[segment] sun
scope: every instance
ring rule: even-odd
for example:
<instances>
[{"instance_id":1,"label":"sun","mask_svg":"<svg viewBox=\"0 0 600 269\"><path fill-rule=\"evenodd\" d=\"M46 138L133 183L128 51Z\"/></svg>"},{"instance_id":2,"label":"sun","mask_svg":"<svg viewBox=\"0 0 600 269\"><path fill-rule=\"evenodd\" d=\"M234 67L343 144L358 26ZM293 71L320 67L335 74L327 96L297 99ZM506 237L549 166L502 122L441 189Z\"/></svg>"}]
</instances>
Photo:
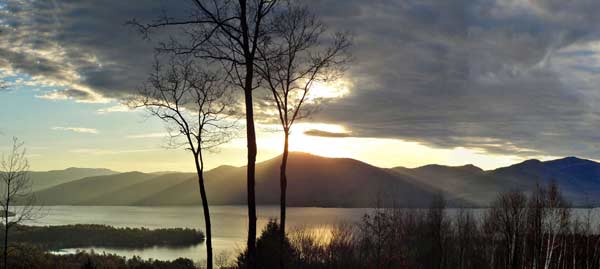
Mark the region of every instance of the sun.
<instances>
[{"instance_id":1,"label":"sun","mask_svg":"<svg viewBox=\"0 0 600 269\"><path fill-rule=\"evenodd\" d=\"M349 94L350 90L350 82L346 80L341 79L329 82L315 81L311 84L307 98L308 101L314 101L322 99L334 99L341 98Z\"/></svg>"}]
</instances>

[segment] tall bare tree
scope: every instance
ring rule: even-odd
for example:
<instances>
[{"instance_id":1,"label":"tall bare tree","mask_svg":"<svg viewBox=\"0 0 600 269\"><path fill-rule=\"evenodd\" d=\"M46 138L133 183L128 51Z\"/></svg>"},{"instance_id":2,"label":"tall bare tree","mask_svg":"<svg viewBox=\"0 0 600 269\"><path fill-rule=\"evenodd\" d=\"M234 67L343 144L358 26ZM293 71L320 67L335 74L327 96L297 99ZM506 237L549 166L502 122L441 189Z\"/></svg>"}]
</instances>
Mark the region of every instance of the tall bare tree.
<instances>
[{"instance_id":1,"label":"tall bare tree","mask_svg":"<svg viewBox=\"0 0 600 269\"><path fill-rule=\"evenodd\" d=\"M487 219L493 229L493 233L498 233L502 240L502 247L504 255L504 268L512 268L514 269L522 267L522 256L518 254L523 252L523 239L525 231L526 218L527 214L527 197L522 192L514 191L505 193L501 193L493 204L488 214Z\"/></svg>"},{"instance_id":2,"label":"tall bare tree","mask_svg":"<svg viewBox=\"0 0 600 269\"><path fill-rule=\"evenodd\" d=\"M187 0L192 2L194 7L190 12L190 16L183 18L173 18L166 15L149 24L141 24L134 20L130 23L137 26L145 36L154 29L161 28L174 28L181 31L182 35L176 36L172 35L167 42L163 42L157 50L174 52L178 54L187 54L210 60L220 64L226 72L228 81L242 90L244 95L246 120L247 156L248 161L247 168L248 237L247 244L250 268L256 268L256 213L255 190L255 167L257 150L253 102L253 90L258 87L255 69L258 54L257 50L267 35L265 28L266 20L280 1L274 0L229 0L225 1L209 0Z\"/></svg>"},{"instance_id":3,"label":"tall bare tree","mask_svg":"<svg viewBox=\"0 0 600 269\"><path fill-rule=\"evenodd\" d=\"M212 269L213 263L212 232L210 215L204 175L204 151L211 149L228 141L231 128L233 124L225 112L230 103L227 88L217 73L206 71L193 61L182 57L174 57L169 60L169 64L164 67L157 61L147 83L136 97L129 101L130 106L146 108L150 114L166 122L170 138L170 145L176 147L183 146L192 153L197 174L199 190L202 202L205 223L206 237L207 267Z\"/></svg>"},{"instance_id":4,"label":"tall bare tree","mask_svg":"<svg viewBox=\"0 0 600 269\"><path fill-rule=\"evenodd\" d=\"M37 208L34 204L34 197L32 193L32 183L28 175L29 165L26 155L26 151L24 147L24 143L19 141L17 138L13 138L11 147L8 153L2 155L0 163L0 202L3 226L3 268L7 268L9 249L9 232L11 228L25 221L35 219Z\"/></svg>"},{"instance_id":5,"label":"tall bare tree","mask_svg":"<svg viewBox=\"0 0 600 269\"><path fill-rule=\"evenodd\" d=\"M339 33L327 34L327 30L323 23L311 12L307 6L291 1L286 1L268 24L269 28L270 38L265 40L265 44L259 47L260 60L257 69L267 88L271 91L273 106L277 108L279 120L283 131L284 140L283 151L280 169L280 221L281 243L285 241L286 213L286 201L287 179L286 172L289 150L289 138L293 124L298 120L308 115L311 110L305 108L305 104L310 101L313 108L318 99L309 99L311 91L316 91L312 87L317 83L327 83L338 78L349 58L348 50L351 44L347 34Z\"/></svg>"}]
</instances>

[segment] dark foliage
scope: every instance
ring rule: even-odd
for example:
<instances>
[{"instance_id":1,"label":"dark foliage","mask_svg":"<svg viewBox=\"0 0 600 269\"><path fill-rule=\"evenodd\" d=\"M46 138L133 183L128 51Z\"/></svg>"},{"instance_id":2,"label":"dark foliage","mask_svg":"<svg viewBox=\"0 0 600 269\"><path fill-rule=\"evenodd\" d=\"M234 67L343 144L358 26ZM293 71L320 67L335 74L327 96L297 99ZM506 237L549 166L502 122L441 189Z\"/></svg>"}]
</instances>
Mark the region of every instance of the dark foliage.
<instances>
[{"instance_id":1,"label":"dark foliage","mask_svg":"<svg viewBox=\"0 0 600 269\"><path fill-rule=\"evenodd\" d=\"M16 226L15 229L11 230L9 236L12 242L32 244L45 249L54 249L84 247L138 247L161 246L182 246L198 244L204 241L204 233L193 229L181 228L158 229L152 230L145 228L119 228L103 225L81 225L49 226L42 227L36 226Z\"/></svg>"},{"instance_id":2,"label":"dark foliage","mask_svg":"<svg viewBox=\"0 0 600 269\"><path fill-rule=\"evenodd\" d=\"M8 268L17 269L46 269L50 268L69 269L196 269L192 260L180 258L173 261L145 260L138 257L134 257L129 259L115 255L80 252L75 254L61 255L55 255L47 253L39 248L26 245L16 245L11 248Z\"/></svg>"},{"instance_id":3,"label":"dark foliage","mask_svg":"<svg viewBox=\"0 0 600 269\"><path fill-rule=\"evenodd\" d=\"M280 233L280 227L278 223L272 220L271 219L257 240L257 264L258 268L280 268L280 257L283 257L287 265L286 268L294 268L292 265L298 262L299 258L295 249L291 245L288 239L286 238L283 243L283 248L281 248ZM237 264L238 268L248 268L247 251L246 251L237 258ZM283 253L280 253L281 249L283 249Z\"/></svg>"},{"instance_id":4,"label":"dark foliage","mask_svg":"<svg viewBox=\"0 0 600 269\"><path fill-rule=\"evenodd\" d=\"M491 207L476 215L471 211L461 209L450 211L445 208L445 203L442 197L435 198L429 209L403 209L399 208L379 209L365 216L360 223L350 226L342 226L331 229L329 234L324 235L305 230L290 232L286 250L290 258L286 268L334 269L409 268L413 269L449 268L463 269L478 268L487 269L522 268L545 269L596 268L600 266L600 232L591 226L591 212L586 216L571 217L569 204L565 202L556 185L552 184L547 188L538 187L536 191L528 195L520 192L501 193ZM264 231L260 239L258 261L262 268L279 268L276 263L278 247L276 236L277 225L271 222ZM238 268L244 268L244 254L238 257Z\"/></svg>"}]
</instances>

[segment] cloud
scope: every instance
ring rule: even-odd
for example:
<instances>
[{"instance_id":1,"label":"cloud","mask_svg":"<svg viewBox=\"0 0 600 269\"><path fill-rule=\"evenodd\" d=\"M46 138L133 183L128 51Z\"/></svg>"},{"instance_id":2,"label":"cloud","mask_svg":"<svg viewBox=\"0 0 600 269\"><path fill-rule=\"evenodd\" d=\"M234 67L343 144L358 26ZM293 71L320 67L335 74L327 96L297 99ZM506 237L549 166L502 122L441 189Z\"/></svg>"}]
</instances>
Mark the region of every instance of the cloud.
<instances>
[{"instance_id":1,"label":"cloud","mask_svg":"<svg viewBox=\"0 0 600 269\"><path fill-rule=\"evenodd\" d=\"M350 133L338 132L332 132L321 130L315 129L312 129L304 131L304 135L312 136L327 137L332 138L336 138L351 137L351 135Z\"/></svg>"},{"instance_id":2,"label":"cloud","mask_svg":"<svg viewBox=\"0 0 600 269\"><path fill-rule=\"evenodd\" d=\"M600 93L597 89L600 77L600 1L590 0L569 1L555 0L524 1L520 0L465 0L447 1L425 0L389 1L333 0L312 0L311 4L333 30L349 30L354 33L353 62L345 76L351 88L343 97L328 101L311 120L347 126L353 136L397 138L443 148L466 147L493 153L507 153L525 156L542 155L576 155L600 159ZM152 46L164 33L158 33L158 39L144 41L130 28L123 26L124 22L132 18L150 22L163 9L171 16L186 14L191 4L174 5L167 1L153 1L143 5L130 1L108 0L99 5L93 1L30 1L8 0L0 9L3 37L0 41L0 68L8 73L26 73L37 83L57 88L39 94L40 98L77 100L91 102L123 97L132 92L146 79L152 60ZM256 108L262 115L274 117L268 109Z\"/></svg>"},{"instance_id":3,"label":"cloud","mask_svg":"<svg viewBox=\"0 0 600 269\"><path fill-rule=\"evenodd\" d=\"M115 105L110 107L102 108L97 110L96 113L101 114L105 114L119 112L132 112L136 110L132 109L125 105L119 104L120 105Z\"/></svg>"},{"instance_id":4,"label":"cloud","mask_svg":"<svg viewBox=\"0 0 600 269\"><path fill-rule=\"evenodd\" d=\"M600 11L600 2L592 1L416 1L388 2L377 4L364 4L356 0L321 11L331 25L356 32L354 53L355 61L346 76L352 80L354 87L348 96L327 105L313 120L346 125L354 136L398 138L443 148L468 147L496 153L530 156L537 154L600 156L600 142L594 134L600 131L598 120L600 95L596 89L600 78L594 67L600 65L600 39L599 30L600 18L594 17L594 13ZM574 61L589 67L584 70L574 67ZM317 1L326 8L331 1Z\"/></svg>"},{"instance_id":5,"label":"cloud","mask_svg":"<svg viewBox=\"0 0 600 269\"><path fill-rule=\"evenodd\" d=\"M163 3L148 3L141 5L113 0L99 6L93 1L32 1L6 0L0 8L2 38L0 42L0 68L16 73L24 73L46 85L53 85L58 89L42 96L55 99L73 99L86 102L98 102L121 97L135 90L146 77L152 62L152 44L143 40L131 27L123 26L126 21L135 17L141 19L150 19L156 16L156 10L162 10Z\"/></svg>"},{"instance_id":6,"label":"cloud","mask_svg":"<svg viewBox=\"0 0 600 269\"><path fill-rule=\"evenodd\" d=\"M79 133L92 134L97 134L99 133L97 129L90 128L74 127L64 127L56 126L51 128L52 130L63 131L67 131Z\"/></svg>"},{"instance_id":7,"label":"cloud","mask_svg":"<svg viewBox=\"0 0 600 269\"><path fill-rule=\"evenodd\" d=\"M109 100L93 92L75 89L67 89L65 90L57 90L47 91L41 94L34 96L37 98L49 100L74 100L81 103L107 103Z\"/></svg>"}]
</instances>

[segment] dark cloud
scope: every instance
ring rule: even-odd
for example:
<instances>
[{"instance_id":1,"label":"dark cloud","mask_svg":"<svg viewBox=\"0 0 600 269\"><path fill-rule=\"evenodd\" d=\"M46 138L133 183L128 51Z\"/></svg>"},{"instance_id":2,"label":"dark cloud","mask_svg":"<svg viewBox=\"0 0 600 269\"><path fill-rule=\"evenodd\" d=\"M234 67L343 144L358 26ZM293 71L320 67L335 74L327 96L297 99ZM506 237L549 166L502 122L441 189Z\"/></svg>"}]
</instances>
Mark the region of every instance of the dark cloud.
<instances>
[{"instance_id":1,"label":"dark cloud","mask_svg":"<svg viewBox=\"0 0 600 269\"><path fill-rule=\"evenodd\" d=\"M586 63L586 70L566 65L563 58L565 53L590 55L597 53L584 48L587 43L597 40L600 20L593 15L600 10L598 1L558 1L550 3L543 1L401 1L391 5L367 4L357 1L350 4L353 15L341 18L323 13L330 22L357 33L355 48L356 61L349 73L355 85L351 95L328 106L317 118L322 121L346 124L357 136L402 138L444 148L461 147L477 148L496 153L526 155L548 154L557 155L579 154L596 158L600 157L597 138L590 134L599 131L596 84L599 79L593 76L581 77L583 73L590 73L598 63ZM565 14L555 17L556 12Z\"/></svg>"},{"instance_id":2,"label":"dark cloud","mask_svg":"<svg viewBox=\"0 0 600 269\"><path fill-rule=\"evenodd\" d=\"M124 23L134 18L145 20L152 20L167 6L161 1L104 1L100 4L95 1L32 1L8 0L5 7L0 11L6 18L5 34L0 43L0 55L5 61L0 61L0 65L33 76L41 76L51 82L68 87L74 86L83 87L109 98L118 98L137 89L141 82L145 80L153 59L153 43L144 40L132 27L127 27Z\"/></svg>"},{"instance_id":3,"label":"dark cloud","mask_svg":"<svg viewBox=\"0 0 600 269\"><path fill-rule=\"evenodd\" d=\"M353 84L351 93L343 98L326 104L312 120L342 124L351 130L353 136L399 138L444 148L461 147L476 148L496 153L528 155L578 155L600 159L600 108L599 76L600 68L600 0L538 0L459 0L453 1L419 0L398 1L386 0L311 0L311 4L333 30L348 30L355 34L354 61L346 76ZM145 41L132 29L124 26L124 22L133 18L148 22L165 10L168 14L185 15L190 1L136 1L106 0L100 4L96 1L38 1L8 0L0 12L6 33L0 43L0 68L8 68L63 85L70 90L53 94L85 99L97 98L90 91L111 98L119 98L135 90L145 78L152 59L152 42ZM308 135L332 135L318 129Z\"/></svg>"}]
</instances>

